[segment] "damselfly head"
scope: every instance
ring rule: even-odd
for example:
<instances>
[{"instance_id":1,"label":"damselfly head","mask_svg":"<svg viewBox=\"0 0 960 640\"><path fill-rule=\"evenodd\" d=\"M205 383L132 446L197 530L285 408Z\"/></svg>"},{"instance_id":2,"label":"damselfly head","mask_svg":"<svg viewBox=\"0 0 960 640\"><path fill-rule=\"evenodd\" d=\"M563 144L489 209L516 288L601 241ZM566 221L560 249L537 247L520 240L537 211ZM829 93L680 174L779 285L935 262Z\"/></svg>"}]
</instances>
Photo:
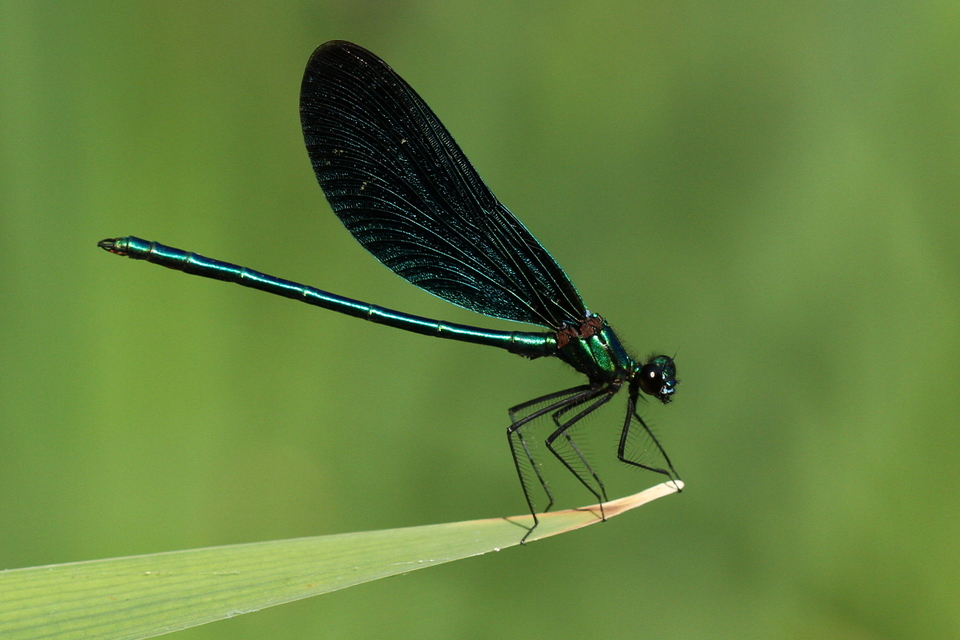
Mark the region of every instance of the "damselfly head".
<instances>
[{"instance_id":1,"label":"damselfly head","mask_svg":"<svg viewBox=\"0 0 960 640\"><path fill-rule=\"evenodd\" d=\"M676 367L674 361L670 356L658 355L650 358L643 364L638 364L633 373L631 385L638 386L641 391L656 398L665 404L670 402L679 382L676 378Z\"/></svg>"}]
</instances>

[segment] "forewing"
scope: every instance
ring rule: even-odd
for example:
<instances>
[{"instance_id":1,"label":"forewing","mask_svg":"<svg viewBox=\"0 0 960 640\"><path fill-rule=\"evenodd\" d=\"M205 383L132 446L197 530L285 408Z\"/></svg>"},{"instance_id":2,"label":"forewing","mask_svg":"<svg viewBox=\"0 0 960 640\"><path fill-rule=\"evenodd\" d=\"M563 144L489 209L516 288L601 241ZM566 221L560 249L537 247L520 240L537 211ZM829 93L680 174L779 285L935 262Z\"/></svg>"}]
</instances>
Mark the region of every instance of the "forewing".
<instances>
[{"instance_id":1,"label":"forewing","mask_svg":"<svg viewBox=\"0 0 960 640\"><path fill-rule=\"evenodd\" d=\"M301 88L301 120L306 145L316 176L334 211L353 236L382 263L411 283L450 302L482 314L557 328L566 323L578 323L586 314L578 292L557 263L524 226L493 195L437 117L409 85L378 57L353 43L333 41L320 46L308 61Z\"/></svg>"}]
</instances>

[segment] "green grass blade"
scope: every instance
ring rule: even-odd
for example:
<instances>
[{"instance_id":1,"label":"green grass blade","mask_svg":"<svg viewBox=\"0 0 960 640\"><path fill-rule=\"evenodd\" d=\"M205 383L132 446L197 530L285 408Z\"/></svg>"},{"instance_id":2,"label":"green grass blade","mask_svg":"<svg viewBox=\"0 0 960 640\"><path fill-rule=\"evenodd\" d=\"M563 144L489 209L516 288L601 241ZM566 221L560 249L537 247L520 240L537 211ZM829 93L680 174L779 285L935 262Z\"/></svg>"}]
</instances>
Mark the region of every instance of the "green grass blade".
<instances>
[{"instance_id":1,"label":"green grass blade","mask_svg":"<svg viewBox=\"0 0 960 640\"><path fill-rule=\"evenodd\" d=\"M104 640L145 638L210 622L385 577L517 545L532 521L529 515L396 529L215 547L12 570L0 571L0 636L6 640L96 638ZM527 543L601 521L597 506L540 515L540 524ZM673 483L665 483L631 496L604 504L606 518L677 491Z\"/></svg>"}]
</instances>

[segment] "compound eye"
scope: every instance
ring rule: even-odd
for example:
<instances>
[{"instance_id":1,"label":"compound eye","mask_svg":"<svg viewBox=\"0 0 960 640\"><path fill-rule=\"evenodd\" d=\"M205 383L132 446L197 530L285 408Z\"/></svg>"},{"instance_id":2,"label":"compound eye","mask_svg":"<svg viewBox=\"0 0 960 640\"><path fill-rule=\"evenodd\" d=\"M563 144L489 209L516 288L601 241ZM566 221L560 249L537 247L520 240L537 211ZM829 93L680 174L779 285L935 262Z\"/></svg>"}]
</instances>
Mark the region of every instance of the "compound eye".
<instances>
[{"instance_id":1,"label":"compound eye","mask_svg":"<svg viewBox=\"0 0 960 640\"><path fill-rule=\"evenodd\" d=\"M649 362L641 366L636 375L638 385L643 392L656 398L665 404L671 401L671 396L675 393L678 382L675 378L676 368L672 358L662 355L651 358Z\"/></svg>"},{"instance_id":2,"label":"compound eye","mask_svg":"<svg viewBox=\"0 0 960 640\"><path fill-rule=\"evenodd\" d=\"M664 387L665 379L662 369L654 363L647 363L641 367L639 374L639 384L642 391L648 395L659 396L661 391Z\"/></svg>"}]
</instances>

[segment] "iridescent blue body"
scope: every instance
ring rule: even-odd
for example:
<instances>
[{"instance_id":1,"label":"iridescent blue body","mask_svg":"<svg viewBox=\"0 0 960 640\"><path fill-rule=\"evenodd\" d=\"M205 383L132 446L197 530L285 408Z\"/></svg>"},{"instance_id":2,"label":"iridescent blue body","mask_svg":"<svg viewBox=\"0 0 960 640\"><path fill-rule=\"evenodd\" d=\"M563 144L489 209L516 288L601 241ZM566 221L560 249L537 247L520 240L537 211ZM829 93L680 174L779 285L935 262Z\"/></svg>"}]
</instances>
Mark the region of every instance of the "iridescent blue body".
<instances>
[{"instance_id":1,"label":"iridescent blue body","mask_svg":"<svg viewBox=\"0 0 960 640\"><path fill-rule=\"evenodd\" d=\"M595 383L622 383L630 379L638 368L637 362L627 353L611 327L599 316L592 314L580 328L566 327L557 332L541 332L499 331L441 321L396 311L334 294L237 265L132 236L106 240L100 243L101 247L115 254L146 261L190 274L238 284L373 322L429 336L501 348L509 352L533 359L546 356L556 356Z\"/></svg>"},{"instance_id":2,"label":"iridescent blue body","mask_svg":"<svg viewBox=\"0 0 960 640\"><path fill-rule=\"evenodd\" d=\"M605 319L587 310L577 290L555 260L509 210L495 198L439 120L417 93L380 58L351 42L332 41L320 46L308 62L301 89L301 125L314 172L333 210L354 237L384 265L413 284L448 301L482 314L546 327L547 332L498 331L430 319L380 307L132 236L103 240L98 245L112 253L146 261L191 274L231 282L373 322L424 335L495 347L529 358L556 357L587 377L587 383L543 396L511 408L507 436L520 481L536 527L537 511L531 489L535 479L544 492L550 509L554 500L526 438L529 424L548 415L554 425L545 442L548 449L601 503L607 499L605 487L574 441L572 427L627 388L627 407L616 457L623 462L679 480L671 461L636 409L642 392L668 404L678 385L674 360L662 354L640 362L629 355ZM647 444L639 452L627 450L634 435Z\"/></svg>"}]
</instances>

